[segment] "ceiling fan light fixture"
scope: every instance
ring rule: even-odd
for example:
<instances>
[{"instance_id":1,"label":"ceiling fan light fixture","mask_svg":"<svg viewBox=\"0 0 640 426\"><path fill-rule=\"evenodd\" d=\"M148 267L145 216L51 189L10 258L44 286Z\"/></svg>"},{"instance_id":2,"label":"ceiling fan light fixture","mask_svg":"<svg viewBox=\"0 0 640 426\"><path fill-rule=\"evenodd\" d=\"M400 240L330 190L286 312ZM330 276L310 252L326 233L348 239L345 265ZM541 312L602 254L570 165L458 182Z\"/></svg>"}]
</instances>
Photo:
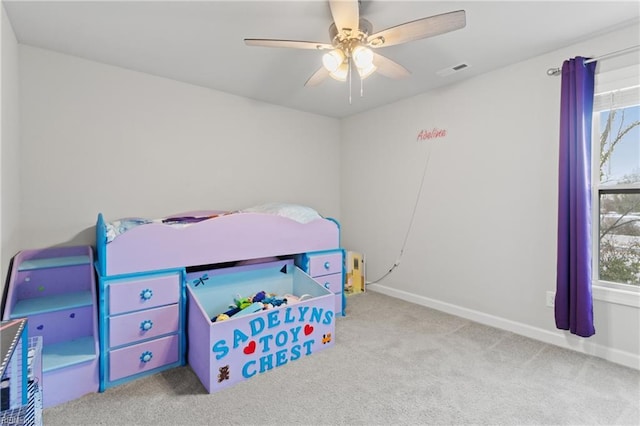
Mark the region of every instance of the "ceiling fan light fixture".
<instances>
[{"instance_id":1,"label":"ceiling fan light fixture","mask_svg":"<svg viewBox=\"0 0 640 426\"><path fill-rule=\"evenodd\" d=\"M377 68L372 62L368 67L365 68L357 67L358 72L361 79L365 79L366 78L375 72Z\"/></svg>"},{"instance_id":2,"label":"ceiling fan light fixture","mask_svg":"<svg viewBox=\"0 0 640 426\"><path fill-rule=\"evenodd\" d=\"M335 71L332 71L328 74L334 79L342 82L346 81L348 75L349 69L348 63L347 62L343 62Z\"/></svg>"},{"instance_id":3,"label":"ceiling fan light fixture","mask_svg":"<svg viewBox=\"0 0 640 426\"><path fill-rule=\"evenodd\" d=\"M337 72L338 70L344 62L345 58L345 54L339 49L335 49L323 55L322 60L323 66L330 72Z\"/></svg>"},{"instance_id":4,"label":"ceiling fan light fixture","mask_svg":"<svg viewBox=\"0 0 640 426\"><path fill-rule=\"evenodd\" d=\"M374 56L372 50L368 48L361 45L358 45L353 49L352 56L355 63L358 69L363 68L361 69L366 69L370 68L373 64L373 58Z\"/></svg>"}]
</instances>

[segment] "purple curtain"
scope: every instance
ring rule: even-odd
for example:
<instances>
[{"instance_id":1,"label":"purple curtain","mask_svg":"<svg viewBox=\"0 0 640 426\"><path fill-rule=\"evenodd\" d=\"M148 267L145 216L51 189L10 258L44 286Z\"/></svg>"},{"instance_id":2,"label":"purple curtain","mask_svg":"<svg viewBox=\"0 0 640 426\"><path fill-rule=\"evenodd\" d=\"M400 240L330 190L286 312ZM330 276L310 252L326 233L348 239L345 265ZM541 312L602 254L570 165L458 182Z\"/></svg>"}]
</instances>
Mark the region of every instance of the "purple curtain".
<instances>
[{"instance_id":1,"label":"purple curtain","mask_svg":"<svg viewBox=\"0 0 640 426\"><path fill-rule=\"evenodd\" d=\"M562 68L559 171L558 228L557 257L557 284L555 302L555 318L557 327L583 337L588 337L595 334L591 286L592 274L591 201L591 140L595 69L596 61L585 64L585 58L578 57L565 61Z\"/></svg>"}]
</instances>

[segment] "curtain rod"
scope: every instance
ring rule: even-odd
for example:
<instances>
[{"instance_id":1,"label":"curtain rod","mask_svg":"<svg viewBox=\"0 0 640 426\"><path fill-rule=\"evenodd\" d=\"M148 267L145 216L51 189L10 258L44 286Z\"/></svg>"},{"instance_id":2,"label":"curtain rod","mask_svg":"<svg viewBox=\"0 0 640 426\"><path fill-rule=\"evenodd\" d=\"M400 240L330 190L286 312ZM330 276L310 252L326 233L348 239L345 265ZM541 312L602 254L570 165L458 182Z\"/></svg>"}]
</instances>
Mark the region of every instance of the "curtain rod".
<instances>
[{"instance_id":1,"label":"curtain rod","mask_svg":"<svg viewBox=\"0 0 640 426\"><path fill-rule=\"evenodd\" d=\"M586 60L584 64L589 63L599 60L617 56L634 51L640 49L640 45L636 45L627 48L612 52L593 58ZM561 68L557 67L555 68L550 68L546 71L548 76L556 76L561 74Z\"/></svg>"}]
</instances>

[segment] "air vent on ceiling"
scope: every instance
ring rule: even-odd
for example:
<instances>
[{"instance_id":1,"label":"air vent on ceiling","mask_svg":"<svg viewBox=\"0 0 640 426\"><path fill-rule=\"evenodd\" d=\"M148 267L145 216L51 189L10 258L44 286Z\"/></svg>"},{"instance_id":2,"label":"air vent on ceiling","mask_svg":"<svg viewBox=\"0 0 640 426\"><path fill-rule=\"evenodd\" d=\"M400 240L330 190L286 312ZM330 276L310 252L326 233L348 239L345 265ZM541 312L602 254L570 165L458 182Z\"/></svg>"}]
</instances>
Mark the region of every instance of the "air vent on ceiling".
<instances>
[{"instance_id":1,"label":"air vent on ceiling","mask_svg":"<svg viewBox=\"0 0 640 426\"><path fill-rule=\"evenodd\" d=\"M446 68L436 72L436 74L442 77L444 77L461 71L471 66L465 63L461 63L461 64Z\"/></svg>"}]
</instances>

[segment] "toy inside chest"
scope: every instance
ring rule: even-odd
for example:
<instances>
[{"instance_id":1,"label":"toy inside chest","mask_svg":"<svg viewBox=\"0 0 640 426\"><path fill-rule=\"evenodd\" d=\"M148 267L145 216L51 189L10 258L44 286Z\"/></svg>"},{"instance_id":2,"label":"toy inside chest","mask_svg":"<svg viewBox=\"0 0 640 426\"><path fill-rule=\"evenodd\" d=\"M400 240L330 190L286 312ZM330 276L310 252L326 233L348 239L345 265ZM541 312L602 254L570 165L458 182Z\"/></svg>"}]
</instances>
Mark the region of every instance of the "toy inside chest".
<instances>
[{"instance_id":1,"label":"toy inside chest","mask_svg":"<svg viewBox=\"0 0 640 426\"><path fill-rule=\"evenodd\" d=\"M188 315L187 319L188 361L194 371L209 392L215 392L236 383L266 372L332 346L335 341L335 304L334 295L295 266L292 259L261 264L187 273Z\"/></svg>"}]
</instances>

